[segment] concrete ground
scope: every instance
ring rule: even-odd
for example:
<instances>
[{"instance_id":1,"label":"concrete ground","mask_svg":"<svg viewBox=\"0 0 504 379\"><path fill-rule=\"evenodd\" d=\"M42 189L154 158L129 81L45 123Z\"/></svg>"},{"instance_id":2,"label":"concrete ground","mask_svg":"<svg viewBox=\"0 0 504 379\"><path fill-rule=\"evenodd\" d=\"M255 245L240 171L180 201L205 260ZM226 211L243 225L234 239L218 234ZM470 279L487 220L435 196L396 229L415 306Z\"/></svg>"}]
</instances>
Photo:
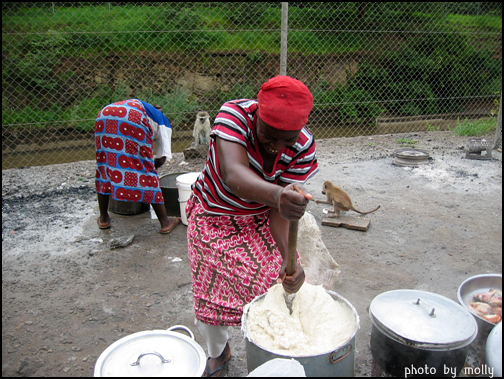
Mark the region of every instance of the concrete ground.
<instances>
[{"instance_id":1,"label":"concrete ground","mask_svg":"<svg viewBox=\"0 0 504 379\"><path fill-rule=\"evenodd\" d=\"M193 323L192 299L185 225L178 225L170 235L158 234L159 222L150 218L150 212L132 216L112 215L112 229L100 230L96 227L97 205L93 184L94 162L2 171L2 376L92 376L97 357L112 343L135 332L166 328L182 324L193 330L197 342L206 350L205 344ZM384 292L399 289L414 289L437 293L457 302L457 288L467 278L477 274L502 273L502 154L494 150L492 160L466 160L463 149L466 139L440 132L334 139L317 141L320 172L305 186L315 197L322 198L321 190L324 180L330 180L347 191L358 209L370 209L381 204L380 210L366 216L372 222L366 232L321 225L324 206L310 203L307 210L316 217L325 245L342 270L334 291L349 300L356 309L361 321L355 344L355 376L371 376L373 367L370 345L371 322L367 309L374 297ZM392 165L393 153L402 137L416 141L416 148L428 151L431 157L428 164L415 168ZM245 341L239 328L232 328L231 335L232 358L223 374L227 376L247 376ZM160 173L201 170L204 160L186 162L179 156ZM467 364L475 366L484 363L484 336L475 341ZM124 248L109 249L112 238L133 236L135 240Z\"/></svg>"}]
</instances>

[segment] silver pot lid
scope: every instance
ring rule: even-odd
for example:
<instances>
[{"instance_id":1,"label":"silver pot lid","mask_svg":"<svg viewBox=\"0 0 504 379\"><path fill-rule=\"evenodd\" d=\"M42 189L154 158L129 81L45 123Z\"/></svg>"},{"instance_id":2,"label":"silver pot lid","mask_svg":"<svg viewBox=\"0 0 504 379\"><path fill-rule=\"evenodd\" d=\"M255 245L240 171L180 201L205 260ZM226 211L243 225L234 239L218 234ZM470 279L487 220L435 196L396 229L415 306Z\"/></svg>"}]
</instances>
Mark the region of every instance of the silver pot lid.
<instances>
[{"instance_id":1,"label":"silver pot lid","mask_svg":"<svg viewBox=\"0 0 504 379\"><path fill-rule=\"evenodd\" d=\"M94 377L112 376L131 377L135 376L152 377L199 377L203 375L206 364L206 356L201 346L194 340L194 336L190 330L183 326L175 326L167 330L157 330L138 332L125 337L112 344L101 354L96 363L94 373ZM191 338L171 330L182 329L189 333Z\"/></svg>"},{"instance_id":2,"label":"silver pot lid","mask_svg":"<svg viewBox=\"0 0 504 379\"><path fill-rule=\"evenodd\" d=\"M437 294L418 290L394 290L380 294L374 298L369 308L369 313L374 326L385 335L396 341L409 346L430 350L446 350L464 347L474 340L478 332L478 328L475 320L471 313L459 304L447 298Z\"/></svg>"}]
</instances>

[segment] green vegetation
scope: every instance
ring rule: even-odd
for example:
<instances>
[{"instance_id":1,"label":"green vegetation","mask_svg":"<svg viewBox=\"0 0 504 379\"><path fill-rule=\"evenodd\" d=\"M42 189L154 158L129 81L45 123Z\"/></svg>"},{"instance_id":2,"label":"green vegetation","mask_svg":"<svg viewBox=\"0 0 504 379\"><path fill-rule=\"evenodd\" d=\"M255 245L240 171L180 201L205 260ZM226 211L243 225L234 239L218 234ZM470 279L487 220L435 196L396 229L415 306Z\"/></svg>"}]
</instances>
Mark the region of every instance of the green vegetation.
<instances>
[{"instance_id":1,"label":"green vegetation","mask_svg":"<svg viewBox=\"0 0 504 379\"><path fill-rule=\"evenodd\" d=\"M10 108L5 105L6 101L2 98L2 121L4 125L9 125L9 128L3 127L5 129L14 129L28 127L33 128L46 128L49 126L56 126L54 120L60 120L62 114L65 110L61 106L53 105L48 109L41 110L30 107L26 107L22 109L18 110ZM67 126L67 121L65 121L63 126Z\"/></svg>"},{"instance_id":2,"label":"green vegetation","mask_svg":"<svg viewBox=\"0 0 504 379\"><path fill-rule=\"evenodd\" d=\"M319 80L311 89L314 99L314 104L321 104L318 108L334 110L339 116L341 123L356 123L370 121L375 119L383 112L383 108L379 103L375 103L369 100L372 96L364 89L360 88L351 81L345 86L339 84L332 86L324 80Z\"/></svg>"},{"instance_id":3,"label":"green vegetation","mask_svg":"<svg viewBox=\"0 0 504 379\"><path fill-rule=\"evenodd\" d=\"M432 125L429 124L429 122L426 122L426 130L430 132L434 132L439 131L441 130L440 126Z\"/></svg>"},{"instance_id":4,"label":"green vegetation","mask_svg":"<svg viewBox=\"0 0 504 379\"><path fill-rule=\"evenodd\" d=\"M401 145L401 146L410 148L414 148L418 141L406 138L400 138L395 141L396 143Z\"/></svg>"},{"instance_id":5,"label":"green vegetation","mask_svg":"<svg viewBox=\"0 0 504 379\"><path fill-rule=\"evenodd\" d=\"M221 89L199 97L175 89L157 90L135 89L134 93L127 82L97 83L90 90L72 89L70 83L81 83L71 70L59 70L65 58L96 60L106 56L133 57L137 52L167 56L171 54L198 57L193 66L202 72L211 72L214 61L208 58L214 53L240 52L244 67L261 66L269 55L278 56L280 43L281 3L254 2L250 3L189 2L133 3L69 3L12 3L3 5L3 69L2 122L9 127L31 124L41 127L60 125L92 130L94 116L101 107L119 99L134 97L161 105L175 125L184 124L199 109L217 109L224 101L239 97L255 97L257 90L248 80L257 74L252 71L243 73L245 79L225 90ZM311 3L289 3L289 26L288 43L289 55L308 57L307 69L317 81L311 86L317 108L337 114L339 124L371 123L384 113L400 116L462 112L468 98L487 95L499 97L502 86L502 60L494 58L495 38L502 30L501 3ZM317 60L326 55L334 57L357 53L361 56L358 69L347 73L346 85L329 83L317 67Z\"/></svg>"},{"instance_id":6,"label":"green vegetation","mask_svg":"<svg viewBox=\"0 0 504 379\"><path fill-rule=\"evenodd\" d=\"M30 8L11 5L8 14L4 8L3 27L3 43L8 45L23 44L29 36L22 33L47 33L51 31L69 36L69 46L77 51L88 54L103 53L103 49L114 51L126 48L130 51L149 49L155 46L157 51L173 52L204 48L206 52L235 50L242 48L278 54L277 36L281 19L280 3L229 3L225 7L220 3L205 2L199 3L174 3L166 2L137 5L123 3L119 6L99 5L92 3L74 3L75 7L58 5L53 16L51 3L39 3ZM330 3L317 3L317 10L302 3L289 3L290 53L316 54L370 50L387 42L383 32L396 31L440 30L459 31L478 30L498 32L502 30L502 17L491 13L499 12L500 3L488 3L494 8L479 16L464 14L447 13L440 3L401 3L401 12L395 11L398 7L392 3L368 3L363 17L358 3L341 3L335 6ZM131 45L131 33L135 33L135 46ZM263 37L270 32L276 36L272 39ZM423 9L432 13L420 13L416 9ZM394 47L397 41L390 41L390 47ZM250 46L250 41L256 41L256 46Z\"/></svg>"},{"instance_id":7,"label":"green vegetation","mask_svg":"<svg viewBox=\"0 0 504 379\"><path fill-rule=\"evenodd\" d=\"M502 84L502 61L493 57L492 51L475 49L463 35L450 33L428 33L406 40L397 52L391 52L380 62L368 60L363 62L353 84L357 87L366 89L374 95L374 100L383 101L390 113L405 116L429 114L463 112L465 101L476 93L481 94L493 94L501 90Z\"/></svg>"},{"instance_id":8,"label":"green vegetation","mask_svg":"<svg viewBox=\"0 0 504 379\"><path fill-rule=\"evenodd\" d=\"M18 125L27 125L34 128L45 128L48 124L54 126L54 120L62 119L66 120L62 126L68 126L73 127L79 130L94 130L94 118L104 106L118 99L123 99L132 98L128 94L126 86L123 82L113 90L104 90L103 87L91 98L85 98L66 109L57 105L52 105L50 109L46 110L39 110L28 107L16 112L3 107L2 119L4 124L9 124L15 127ZM157 94L150 90L144 90L137 97L151 104L160 105L165 113L170 115L170 122L175 125L183 124L189 113L191 120L201 108L195 97L181 91L176 91L172 93L164 92L166 93Z\"/></svg>"},{"instance_id":9,"label":"green vegetation","mask_svg":"<svg viewBox=\"0 0 504 379\"><path fill-rule=\"evenodd\" d=\"M496 129L497 121L495 118L481 118L483 119L471 120L466 119L463 121L458 120L456 125L454 129L454 134L461 136L481 136L487 134Z\"/></svg>"},{"instance_id":10,"label":"green vegetation","mask_svg":"<svg viewBox=\"0 0 504 379\"><path fill-rule=\"evenodd\" d=\"M186 119L188 114L190 115L190 119L193 120L197 112L202 109L195 96L189 95L183 91L179 90L157 94L150 90L147 90L140 93L138 97L144 101L154 105L160 105L164 113L170 115L170 122L174 125L182 125Z\"/></svg>"},{"instance_id":11,"label":"green vegetation","mask_svg":"<svg viewBox=\"0 0 504 379\"><path fill-rule=\"evenodd\" d=\"M447 16L447 21L451 26L455 30L463 31L469 28L474 28L490 30L495 30L502 29L502 17L486 15L484 16L474 16L458 14L451 14Z\"/></svg>"}]
</instances>

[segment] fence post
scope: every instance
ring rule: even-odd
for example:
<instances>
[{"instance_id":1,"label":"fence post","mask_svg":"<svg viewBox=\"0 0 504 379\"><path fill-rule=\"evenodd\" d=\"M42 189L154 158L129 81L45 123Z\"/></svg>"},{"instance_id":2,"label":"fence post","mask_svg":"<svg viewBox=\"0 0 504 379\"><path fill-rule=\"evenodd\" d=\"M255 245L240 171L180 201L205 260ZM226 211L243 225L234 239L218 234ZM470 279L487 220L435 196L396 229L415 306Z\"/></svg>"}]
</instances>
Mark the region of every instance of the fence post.
<instances>
[{"instance_id":1,"label":"fence post","mask_svg":"<svg viewBox=\"0 0 504 379\"><path fill-rule=\"evenodd\" d=\"M280 63L280 75L284 76L287 75L287 44L288 22L288 2L281 2L281 40Z\"/></svg>"},{"instance_id":2,"label":"fence post","mask_svg":"<svg viewBox=\"0 0 504 379\"><path fill-rule=\"evenodd\" d=\"M498 120L496 130L493 149L496 149L499 143L501 138L502 122L502 91L501 94L499 106Z\"/></svg>"}]
</instances>

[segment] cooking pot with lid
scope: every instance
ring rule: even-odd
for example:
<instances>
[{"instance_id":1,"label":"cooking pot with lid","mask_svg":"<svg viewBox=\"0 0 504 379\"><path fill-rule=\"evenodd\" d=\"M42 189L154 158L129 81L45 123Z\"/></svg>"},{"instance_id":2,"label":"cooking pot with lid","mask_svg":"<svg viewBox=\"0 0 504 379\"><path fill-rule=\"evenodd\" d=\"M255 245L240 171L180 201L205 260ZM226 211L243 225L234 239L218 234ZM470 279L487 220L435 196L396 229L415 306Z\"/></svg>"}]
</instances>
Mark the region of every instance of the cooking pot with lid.
<instances>
[{"instance_id":1,"label":"cooking pot with lid","mask_svg":"<svg viewBox=\"0 0 504 379\"><path fill-rule=\"evenodd\" d=\"M190 329L182 325L177 325L165 330L155 330L138 332L125 337L110 345L99 357L95 365L94 373L95 377L113 376L130 377L134 376L153 377L163 376L168 377L175 377L202 376L206 366L206 356L201 346L195 341L194 336ZM189 337L173 331L182 330L189 334Z\"/></svg>"},{"instance_id":2,"label":"cooking pot with lid","mask_svg":"<svg viewBox=\"0 0 504 379\"><path fill-rule=\"evenodd\" d=\"M383 293L374 298L369 308L369 314L372 321L371 350L374 362L387 373L396 376L414 375L453 376L454 372L459 373L463 368L469 346L477 336L478 328L475 320L469 311L456 302L437 294L418 290L396 290Z\"/></svg>"}]
</instances>

